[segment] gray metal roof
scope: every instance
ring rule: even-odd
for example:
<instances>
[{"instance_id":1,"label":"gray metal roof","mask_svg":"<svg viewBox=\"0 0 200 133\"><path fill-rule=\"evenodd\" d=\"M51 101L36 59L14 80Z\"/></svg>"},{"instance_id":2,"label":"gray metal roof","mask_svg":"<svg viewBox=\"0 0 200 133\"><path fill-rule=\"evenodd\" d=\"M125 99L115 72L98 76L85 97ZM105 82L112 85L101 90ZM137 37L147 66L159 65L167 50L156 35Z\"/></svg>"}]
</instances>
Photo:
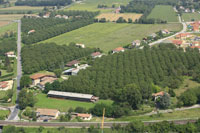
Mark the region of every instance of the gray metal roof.
<instances>
[{"instance_id":1,"label":"gray metal roof","mask_svg":"<svg viewBox=\"0 0 200 133\"><path fill-rule=\"evenodd\" d=\"M68 92L54 91L50 91L49 90L48 95L63 96L77 98L91 99L93 95L89 94L76 93Z\"/></svg>"}]
</instances>

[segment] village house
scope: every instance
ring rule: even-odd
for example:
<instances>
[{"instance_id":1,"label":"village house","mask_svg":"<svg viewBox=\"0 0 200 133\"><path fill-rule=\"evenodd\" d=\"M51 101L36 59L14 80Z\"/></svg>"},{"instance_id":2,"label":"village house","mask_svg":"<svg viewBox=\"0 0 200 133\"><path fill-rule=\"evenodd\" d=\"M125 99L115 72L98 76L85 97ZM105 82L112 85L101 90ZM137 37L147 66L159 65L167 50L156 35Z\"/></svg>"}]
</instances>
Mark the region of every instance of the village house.
<instances>
[{"instance_id":1,"label":"village house","mask_svg":"<svg viewBox=\"0 0 200 133\"><path fill-rule=\"evenodd\" d=\"M158 35L155 33L151 33L153 34L149 35L150 37L154 38Z\"/></svg>"},{"instance_id":2,"label":"village house","mask_svg":"<svg viewBox=\"0 0 200 133\"><path fill-rule=\"evenodd\" d=\"M77 113L76 116L83 120L91 120L92 118L92 114L87 114Z\"/></svg>"},{"instance_id":3,"label":"village house","mask_svg":"<svg viewBox=\"0 0 200 133\"><path fill-rule=\"evenodd\" d=\"M188 7L186 10L185 8L185 13L189 13L190 11L190 9Z\"/></svg>"},{"instance_id":4,"label":"village house","mask_svg":"<svg viewBox=\"0 0 200 133\"><path fill-rule=\"evenodd\" d=\"M195 13L195 9L192 9L191 12L194 13Z\"/></svg>"},{"instance_id":5,"label":"village house","mask_svg":"<svg viewBox=\"0 0 200 133\"><path fill-rule=\"evenodd\" d=\"M30 76L30 77L32 80L32 86L36 86L42 82L46 82L47 83L44 79L47 79L47 82L51 76L51 82L52 80L53 82L52 78L55 78L53 75L50 75L39 73L35 74ZM53 79L55 80L57 79Z\"/></svg>"},{"instance_id":6,"label":"village house","mask_svg":"<svg viewBox=\"0 0 200 133\"><path fill-rule=\"evenodd\" d=\"M177 37L174 38L179 39L181 40L182 38L184 40L190 37L191 37L193 36L189 33L181 33L175 36Z\"/></svg>"},{"instance_id":7,"label":"village house","mask_svg":"<svg viewBox=\"0 0 200 133\"><path fill-rule=\"evenodd\" d=\"M115 11L116 14L119 14L121 10L121 9L120 5Z\"/></svg>"},{"instance_id":8,"label":"village house","mask_svg":"<svg viewBox=\"0 0 200 133\"><path fill-rule=\"evenodd\" d=\"M164 34L170 34L170 31L166 29L165 29L161 31L163 35Z\"/></svg>"},{"instance_id":9,"label":"village house","mask_svg":"<svg viewBox=\"0 0 200 133\"><path fill-rule=\"evenodd\" d=\"M73 67L71 66L79 67L77 66L81 63L79 61L75 60L69 62L65 65L68 67Z\"/></svg>"},{"instance_id":10,"label":"village house","mask_svg":"<svg viewBox=\"0 0 200 133\"><path fill-rule=\"evenodd\" d=\"M99 52L95 52L91 54L91 55L93 59L102 57L102 54Z\"/></svg>"},{"instance_id":11,"label":"village house","mask_svg":"<svg viewBox=\"0 0 200 133\"><path fill-rule=\"evenodd\" d=\"M81 48L85 48L85 45L83 44L76 44L77 47Z\"/></svg>"},{"instance_id":12,"label":"village house","mask_svg":"<svg viewBox=\"0 0 200 133\"><path fill-rule=\"evenodd\" d=\"M112 50L112 53L116 53L123 52L126 50L122 47L117 47L119 48L114 48L116 49Z\"/></svg>"},{"instance_id":13,"label":"village house","mask_svg":"<svg viewBox=\"0 0 200 133\"><path fill-rule=\"evenodd\" d=\"M37 84L38 87L43 90L45 89L45 85L46 83L50 83L50 84L57 80L57 78L53 77L46 77L42 78L40 83Z\"/></svg>"},{"instance_id":14,"label":"village house","mask_svg":"<svg viewBox=\"0 0 200 133\"><path fill-rule=\"evenodd\" d=\"M199 46L200 42L196 41L194 41L193 43L192 41L192 46Z\"/></svg>"},{"instance_id":15,"label":"village house","mask_svg":"<svg viewBox=\"0 0 200 133\"><path fill-rule=\"evenodd\" d=\"M54 109L47 109L43 108L45 109L39 108L36 110L36 115L38 120L52 120L57 119L60 113L58 110Z\"/></svg>"},{"instance_id":16,"label":"village house","mask_svg":"<svg viewBox=\"0 0 200 133\"><path fill-rule=\"evenodd\" d=\"M51 13L49 12L47 12L44 16L43 14L43 18L49 18Z\"/></svg>"},{"instance_id":17,"label":"village house","mask_svg":"<svg viewBox=\"0 0 200 133\"><path fill-rule=\"evenodd\" d=\"M27 33L30 34L35 32L35 30L31 30Z\"/></svg>"},{"instance_id":18,"label":"village house","mask_svg":"<svg viewBox=\"0 0 200 133\"><path fill-rule=\"evenodd\" d=\"M160 92L152 94L152 96L156 102L156 99L164 95L165 92L163 91Z\"/></svg>"},{"instance_id":19,"label":"village house","mask_svg":"<svg viewBox=\"0 0 200 133\"><path fill-rule=\"evenodd\" d=\"M56 15L55 18L62 18L62 16L60 15Z\"/></svg>"},{"instance_id":20,"label":"village house","mask_svg":"<svg viewBox=\"0 0 200 133\"><path fill-rule=\"evenodd\" d=\"M180 47L182 45L183 41L181 40L172 40L172 43L175 44L175 45Z\"/></svg>"},{"instance_id":21,"label":"village house","mask_svg":"<svg viewBox=\"0 0 200 133\"><path fill-rule=\"evenodd\" d=\"M67 99L79 101L95 102L99 100L99 98L94 96L90 94L75 93L69 92L53 91L49 91L47 95L48 97L57 98Z\"/></svg>"},{"instance_id":22,"label":"village house","mask_svg":"<svg viewBox=\"0 0 200 133\"><path fill-rule=\"evenodd\" d=\"M16 56L14 52L15 51L12 51L5 53L6 56L11 58L15 58Z\"/></svg>"},{"instance_id":23,"label":"village house","mask_svg":"<svg viewBox=\"0 0 200 133\"><path fill-rule=\"evenodd\" d=\"M63 14L62 18L66 19L70 18L68 16L64 15Z\"/></svg>"},{"instance_id":24,"label":"village house","mask_svg":"<svg viewBox=\"0 0 200 133\"><path fill-rule=\"evenodd\" d=\"M132 42L132 46L135 47L136 47L140 46L141 42L140 40L136 40Z\"/></svg>"},{"instance_id":25,"label":"village house","mask_svg":"<svg viewBox=\"0 0 200 133\"><path fill-rule=\"evenodd\" d=\"M6 91L10 89L12 89L13 84L13 80L8 80L10 81L4 81L0 82L0 90L2 91Z\"/></svg>"}]
</instances>

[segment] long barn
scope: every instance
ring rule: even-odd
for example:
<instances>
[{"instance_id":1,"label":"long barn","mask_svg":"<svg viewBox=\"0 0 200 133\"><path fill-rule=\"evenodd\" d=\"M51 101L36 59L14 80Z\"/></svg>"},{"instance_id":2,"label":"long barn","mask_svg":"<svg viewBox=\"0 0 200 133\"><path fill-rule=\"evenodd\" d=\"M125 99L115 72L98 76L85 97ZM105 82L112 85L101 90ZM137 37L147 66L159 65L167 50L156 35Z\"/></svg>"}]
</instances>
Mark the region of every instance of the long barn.
<instances>
[{"instance_id":1,"label":"long barn","mask_svg":"<svg viewBox=\"0 0 200 133\"><path fill-rule=\"evenodd\" d=\"M67 99L80 101L95 102L99 100L99 98L94 96L90 94L75 93L69 92L53 91L49 91L47 95L49 96L47 97L58 98Z\"/></svg>"}]
</instances>

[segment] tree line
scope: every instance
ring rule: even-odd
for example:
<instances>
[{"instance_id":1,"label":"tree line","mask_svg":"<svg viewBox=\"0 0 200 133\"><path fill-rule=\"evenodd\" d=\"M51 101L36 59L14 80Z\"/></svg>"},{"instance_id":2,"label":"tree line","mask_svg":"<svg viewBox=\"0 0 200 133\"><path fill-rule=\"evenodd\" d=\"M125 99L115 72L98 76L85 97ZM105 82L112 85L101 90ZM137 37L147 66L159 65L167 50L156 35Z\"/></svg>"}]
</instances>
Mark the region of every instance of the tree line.
<instances>
[{"instance_id":1,"label":"tree line","mask_svg":"<svg viewBox=\"0 0 200 133\"><path fill-rule=\"evenodd\" d=\"M82 11L70 11L68 12L60 12L61 15L68 15L72 18L65 20L67 19L61 18L57 18L53 17L57 14L53 13L52 12L52 16L49 18L34 18L24 17L22 20L22 32L23 30L22 42L26 44L30 44L39 42L53 37L70 31L86 26L90 24L94 23L93 17L97 15L97 11L96 13L89 13L85 11L81 12ZM31 30L35 30L35 32L28 34L28 30L29 32Z\"/></svg>"},{"instance_id":2,"label":"tree line","mask_svg":"<svg viewBox=\"0 0 200 133\"><path fill-rule=\"evenodd\" d=\"M157 0L143 0L145 1L132 0L129 4L125 6L123 4L121 7L121 11L119 12L123 13L127 12L142 13L143 15L140 19L135 21L137 23L147 24L162 23L166 23L168 22L158 19L148 19L147 17L151 12L156 5L170 5L174 6L177 5L178 1L176 0L161 0L163 1Z\"/></svg>"},{"instance_id":3,"label":"tree line","mask_svg":"<svg viewBox=\"0 0 200 133\"><path fill-rule=\"evenodd\" d=\"M55 0L57 1L51 0L37 0L39 1L33 0L27 0L21 1L23 0L17 0L15 3L16 6L26 6L24 5L29 6L59 6L57 5L62 6L68 5L72 3L72 0Z\"/></svg>"},{"instance_id":4,"label":"tree line","mask_svg":"<svg viewBox=\"0 0 200 133\"><path fill-rule=\"evenodd\" d=\"M46 43L42 44L39 44L31 46L26 46L22 48L22 59L23 71L25 74L29 74L43 70L53 71L56 69L60 68L64 68L64 63L66 63L75 59L85 57L91 54L92 52L97 51L97 49L91 48L79 48L74 45L68 45L70 46L64 45L57 45L54 43Z\"/></svg>"},{"instance_id":5,"label":"tree line","mask_svg":"<svg viewBox=\"0 0 200 133\"><path fill-rule=\"evenodd\" d=\"M181 49L177 49L173 44L162 44L158 47L150 48L146 47L142 50L138 50L132 49L122 53L110 55L97 59L93 62L90 62L91 67L79 72L77 76L72 76L66 81L64 81L56 86L52 87L54 90L72 92L85 93L94 94L94 95L104 99L113 99L114 101L122 103L128 100L132 95L138 98L130 100L129 104L133 109L137 109L140 104L146 99L150 99L153 91L152 88L152 83L161 87L162 88L168 87L173 89L178 87L182 84L184 75L190 76L191 72L195 73L194 68L199 65L200 61L200 55L198 50L189 50L185 52ZM125 86L131 84L133 86ZM132 102L135 101L136 103Z\"/></svg>"}]
</instances>

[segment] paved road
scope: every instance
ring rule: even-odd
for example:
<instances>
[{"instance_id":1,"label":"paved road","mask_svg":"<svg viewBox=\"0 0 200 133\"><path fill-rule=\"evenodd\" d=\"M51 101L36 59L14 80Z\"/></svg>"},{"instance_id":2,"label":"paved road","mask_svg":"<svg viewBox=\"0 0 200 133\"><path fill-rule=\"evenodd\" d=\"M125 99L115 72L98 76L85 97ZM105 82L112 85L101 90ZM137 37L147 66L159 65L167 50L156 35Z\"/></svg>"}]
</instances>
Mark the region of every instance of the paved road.
<instances>
[{"instance_id":1,"label":"paved road","mask_svg":"<svg viewBox=\"0 0 200 133\"><path fill-rule=\"evenodd\" d=\"M17 98L18 100L18 95L20 91L20 81L22 74L21 58L21 20L17 20L18 24L18 32L17 47L17 54L18 52L17 59ZM19 114L18 104L16 100L16 104L13 110L11 110L11 113L9 117L8 116L8 120L18 120L18 112Z\"/></svg>"},{"instance_id":2,"label":"paved road","mask_svg":"<svg viewBox=\"0 0 200 133\"><path fill-rule=\"evenodd\" d=\"M62 126L70 128L74 128L89 127L91 125L97 126L102 124L100 123L102 122L24 122L8 121L0 121L0 125L3 126L10 125L28 127L36 127L40 126L49 127L60 127ZM122 126L128 125L129 122L105 122L104 125L105 128L110 128L114 125L112 124L120 124ZM175 124L185 124L189 122L194 123L198 119L186 120L182 119L184 120L169 120L169 122L173 122ZM146 121L142 122L146 125L149 125L150 124L162 122L161 120L155 120L157 121L152 121L144 122Z\"/></svg>"},{"instance_id":3,"label":"paved road","mask_svg":"<svg viewBox=\"0 0 200 133\"><path fill-rule=\"evenodd\" d=\"M178 15L179 21L183 26L183 29L179 32L175 34L165 38L160 39L156 41L149 44L149 46L153 46L154 45L162 42L170 38L174 37L179 34L182 33L186 32L187 28L187 26L185 22L182 22L180 15Z\"/></svg>"}]
</instances>

